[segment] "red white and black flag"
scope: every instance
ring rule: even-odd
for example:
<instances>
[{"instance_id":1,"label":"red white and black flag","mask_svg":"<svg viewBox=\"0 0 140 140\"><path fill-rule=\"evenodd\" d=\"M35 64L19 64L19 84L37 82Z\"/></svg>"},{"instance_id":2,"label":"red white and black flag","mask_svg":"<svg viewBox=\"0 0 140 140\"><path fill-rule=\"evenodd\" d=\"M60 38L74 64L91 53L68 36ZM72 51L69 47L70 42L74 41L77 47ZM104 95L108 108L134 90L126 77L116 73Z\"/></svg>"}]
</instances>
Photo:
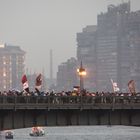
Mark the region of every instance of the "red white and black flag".
<instances>
[{"instance_id":1,"label":"red white and black flag","mask_svg":"<svg viewBox=\"0 0 140 140\"><path fill-rule=\"evenodd\" d=\"M41 76L43 75L39 74L36 79L35 88L35 89L38 93L41 88L42 82Z\"/></svg>"},{"instance_id":2,"label":"red white and black flag","mask_svg":"<svg viewBox=\"0 0 140 140\"><path fill-rule=\"evenodd\" d=\"M134 80L130 80L128 83L128 86L130 93L135 94L136 90L135 92L135 81Z\"/></svg>"},{"instance_id":3,"label":"red white and black flag","mask_svg":"<svg viewBox=\"0 0 140 140\"><path fill-rule=\"evenodd\" d=\"M26 75L24 75L23 74L22 78L21 82L22 80L23 90L29 93L29 87Z\"/></svg>"}]
</instances>

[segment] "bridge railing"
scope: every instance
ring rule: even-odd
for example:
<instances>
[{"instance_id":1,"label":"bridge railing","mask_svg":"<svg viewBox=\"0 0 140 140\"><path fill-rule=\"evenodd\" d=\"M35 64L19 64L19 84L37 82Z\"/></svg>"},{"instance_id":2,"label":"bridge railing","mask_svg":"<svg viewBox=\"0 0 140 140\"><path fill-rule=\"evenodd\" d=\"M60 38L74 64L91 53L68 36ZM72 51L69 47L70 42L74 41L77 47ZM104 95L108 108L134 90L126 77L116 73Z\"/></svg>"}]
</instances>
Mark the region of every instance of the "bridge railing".
<instances>
[{"instance_id":1,"label":"bridge railing","mask_svg":"<svg viewBox=\"0 0 140 140\"><path fill-rule=\"evenodd\" d=\"M121 103L123 104L128 103L126 104L133 103L140 103L140 96L0 96L0 105L9 104L42 104L54 105L77 104L90 104L88 105L95 104L114 104Z\"/></svg>"}]
</instances>

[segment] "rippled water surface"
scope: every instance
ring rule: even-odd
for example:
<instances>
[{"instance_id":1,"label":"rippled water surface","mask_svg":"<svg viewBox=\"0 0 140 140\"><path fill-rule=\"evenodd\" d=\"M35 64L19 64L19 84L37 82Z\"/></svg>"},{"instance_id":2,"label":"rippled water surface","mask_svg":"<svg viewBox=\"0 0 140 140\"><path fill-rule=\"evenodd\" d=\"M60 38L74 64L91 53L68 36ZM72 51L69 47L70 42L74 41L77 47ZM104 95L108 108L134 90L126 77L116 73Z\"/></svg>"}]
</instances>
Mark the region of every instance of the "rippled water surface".
<instances>
[{"instance_id":1,"label":"rippled water surface","mask_svg":"<svg viewBox=\"0 0 140 140\"><path fill-rule=\"evenodd\" d=\"M45 132L45 136L39 137L33 137L29 136L29 134L31 130L31 128L23 129L19 129L13 130L14 132L14 140L140 140L140 127L128 126L70 126L66 127L44 127ZM0 140L4 140L4 132L1 132L0 139Z\"/></svg>"}]
</instances>

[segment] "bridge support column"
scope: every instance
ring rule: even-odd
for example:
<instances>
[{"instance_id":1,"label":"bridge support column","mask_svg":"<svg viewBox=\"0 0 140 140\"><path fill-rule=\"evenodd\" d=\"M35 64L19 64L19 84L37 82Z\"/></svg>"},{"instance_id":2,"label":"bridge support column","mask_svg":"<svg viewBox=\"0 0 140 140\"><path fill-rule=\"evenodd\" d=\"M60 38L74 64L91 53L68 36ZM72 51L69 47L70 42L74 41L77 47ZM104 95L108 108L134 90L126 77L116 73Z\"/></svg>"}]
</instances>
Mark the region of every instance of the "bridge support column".
<instances>
[{"instance_id":1,"label":"bridge support column","mask_svg":"<svg viewBox=\"0 0 140 140\"><path fill-rule=\"evenodd\" d=\"M37 126L37 114L39 114L35 112L37 111L33 111L33 117L32 115L33 119L33 126Z\"/></svg>"},{"instance_id":2,"label":"bridge support column","mask_svg":"<svg viewBox=\"0 0 140 140\"><path fill-rule=\"evenodd\" d=\"M72 115L72 112L70 111L66 111L65 113L66 121L66 125L72 125L71 119Z\"/></svg>"},{"instance_id":3,"label":"bridge support column","mask_svg":"<svg viewBox=\"0 0 140 140\"><path fill-rule=\"evenodd\" d=\"M122 111L120 109L119 116L119 124L122 125Z\"/></svg>"},{"instance_id":4,"label":"bridge support column","mask_svg":"<svg viewBox=\"0 0 140 140\"><path fill-rule=\"evenodd\" d=\"M3 130L4 128L4 113L0 113L0 130Z\"/></svg>"},{"instance_id":5,"label":"bridge support column","mask_svg":"<svg viewBox=\"0 0 140 140\"><path fill-rule=\"evenodd\" d=\"M77 118L77 125L79 125L79 117L80 111L77 111L76 120Z\"/></svg>"},{"instance_id":6,"label":"bridge support column","mask_svg":"<svg viewBox=\"0 0 140 140\"><path fill-rule=\"evenodd\" d=\"M25 123L26 111L27 110L23 110L23 128L27 127L25 125Z\"/></svg>"},{"instance_id":7,"label":"bridge support column","mask_svg":"<svg viewBox=\"0 0 140 140\"><path fill-rule=\"evenodd\" d=\"M109 110L108 113L108 125L111 125L111 110Z\"/></svg>"},{"instance_id":8,"label":"bridge support column","mask_svg":"<svg viewBox=\"0 0 140 140\"><path fill-rule=\"evenodd\" d=\"M55 119L57 120L55 120L57 127L58 125L58 111L56 111L56 116L55 114L56 118Z\"/></svg>"},{"instance_id":9,"label":"bridge support column","mask_svg":"<svg viewBox=\"0 0 140 140\"><path fill-rule=\"evenodd\" d=\"M45 126L49 125L48 124L47 118L48 120L47 115L47 110L45 110L44 116L45 122Z\"/></svg>"},{"instance_id":10,"label":"bridge support column","mask_svg":"<svg viewBox=\"0 0 140 140\"><path fill-rule=\"evenodd\" d=\"M100 111L96 113L98 114L96 115L97 119L97 125L101 125L101 115Z\"/></svg>"},{"instance_id":11,"label":"bridge support column","mask_svg":"<svg viewBox=\"0 0 140 140\"><path fill-rule=\"evenodd\" d=\"M87 125L90 125L90 119L89 114L89 110L87 110Z\"/></svg>"},{"instance_id":12,"label":"bridge support column","mask_svg":"<svg viewBox=\"0 0 140 140\"><path fill-rule=\"evenodd\" d=\"M14 122L15 118L15 110L13 110L12 113L12 127L14 130L15 126L14 127L15 120Z\"/></svg>"},{"instance_id":13,"label":"bridge support column","mask_svg":"<svg viewBox=\"0 0 140 140\"><path fill-rule=\"evenodd\" d=\"M129 125L132 125L132 113L130 109L129 114Z\"/></svg>"}]
</instances>

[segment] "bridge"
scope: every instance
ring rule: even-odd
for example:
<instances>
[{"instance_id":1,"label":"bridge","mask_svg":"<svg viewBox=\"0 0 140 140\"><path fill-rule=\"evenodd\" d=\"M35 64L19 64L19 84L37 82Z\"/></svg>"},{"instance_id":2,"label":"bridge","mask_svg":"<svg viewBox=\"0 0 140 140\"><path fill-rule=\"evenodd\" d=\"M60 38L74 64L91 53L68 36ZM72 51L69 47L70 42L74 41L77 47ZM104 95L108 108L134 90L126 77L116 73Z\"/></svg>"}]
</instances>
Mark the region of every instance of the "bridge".
<instances>
[{"instance_id":1,"label":"bridge","mask_svg":"<svg viewBox=\"0 0 140 140\"><path fill-rule=\"evenodd\" d=\"M0 130L10 129L25 128L35 126L57 126L78 125L131 125L140 126L140 96L0 96Z\"/></svg>"}]
</instances>

